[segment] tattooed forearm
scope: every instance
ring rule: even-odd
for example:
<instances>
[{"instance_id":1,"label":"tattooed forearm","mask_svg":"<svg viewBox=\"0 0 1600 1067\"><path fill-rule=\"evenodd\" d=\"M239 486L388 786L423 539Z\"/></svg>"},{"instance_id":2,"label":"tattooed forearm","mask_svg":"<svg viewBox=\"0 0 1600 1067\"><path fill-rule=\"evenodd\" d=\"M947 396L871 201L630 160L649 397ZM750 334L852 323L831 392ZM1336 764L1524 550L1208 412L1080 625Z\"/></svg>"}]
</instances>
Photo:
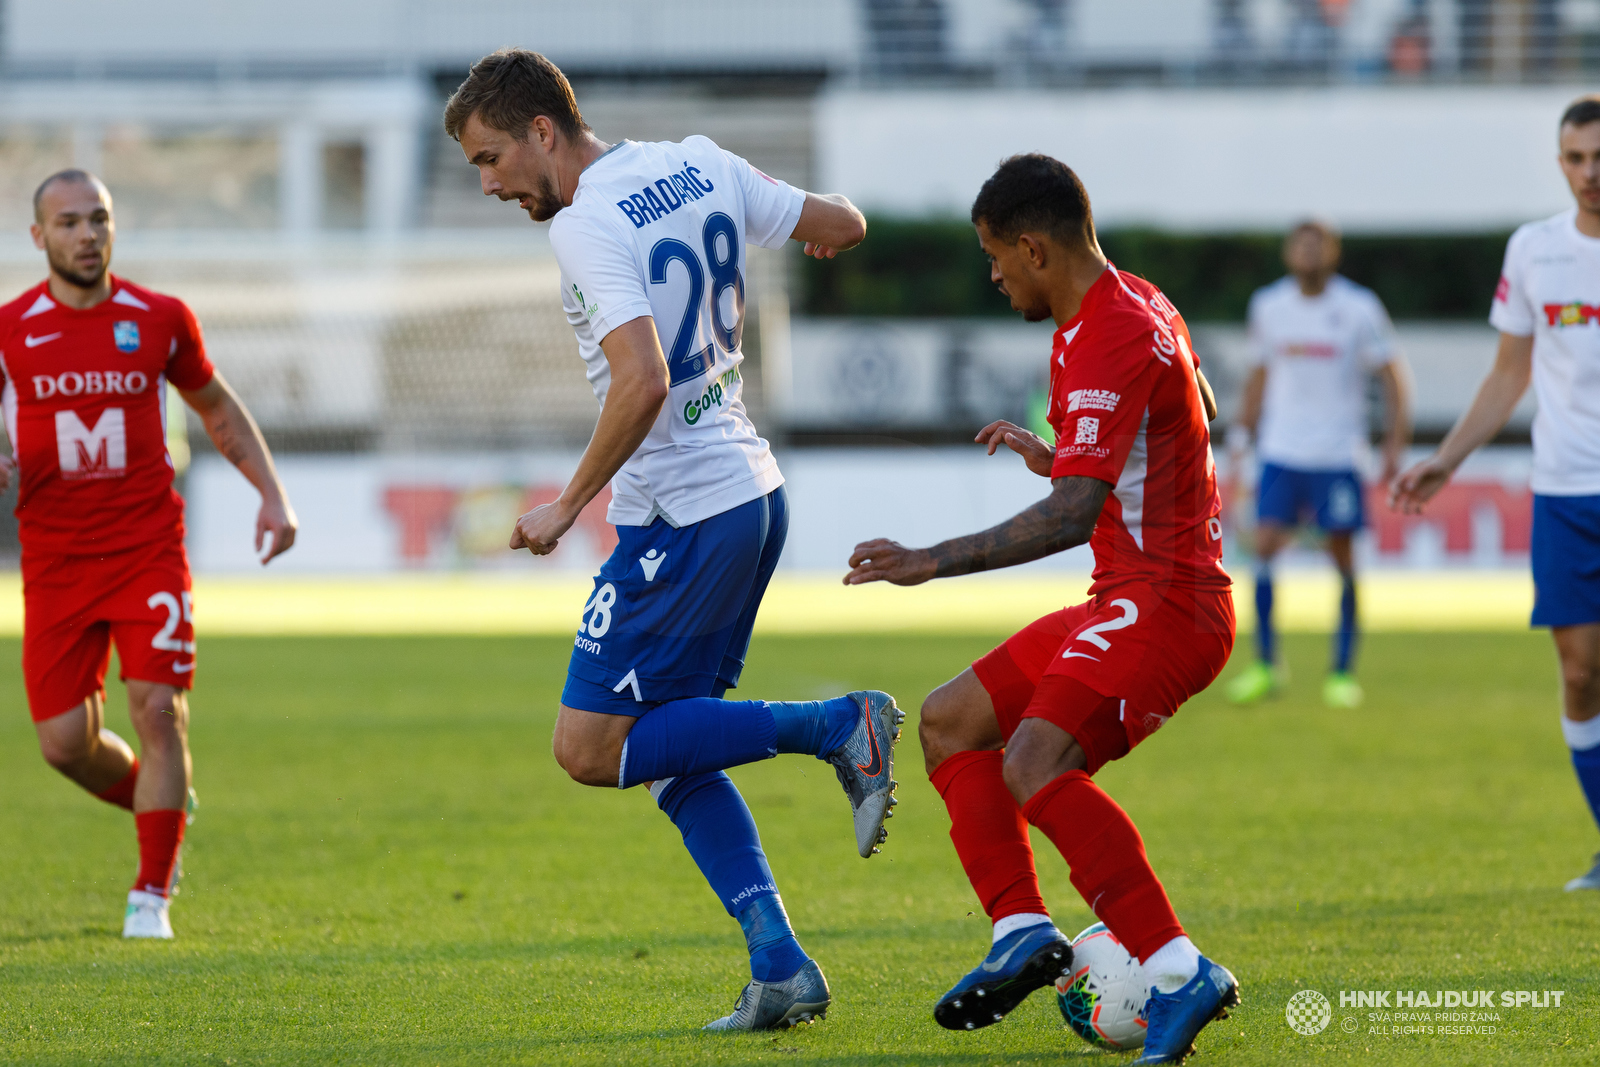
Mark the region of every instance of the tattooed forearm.
<instances>
[{"instance_id":1,"label":"tattooed forearm","mask_svg":"<svg viewBox=\"0 0 1600 1067\"><path fill-rule=\"evenodd\" d=\"M976 534L945 541L927 550L937 563L936 577L947 577L1018 565L1088 542L1111 485L1094 478L1071 476L1054 480L1052 495L1003 523Z\"/></svg>"},{"instance_id":2,"label":"tattooed forearm","mask_svg":"<svg viewBox=\"0 0 1600 1067\"><path fill-rule=\"evenodd\" d=\"M258 433L253 424L243 417L243 413L235 404L223 403L205 420L207 433L218 452L237 467L251 456L249 445L255 443Z\"/></svg>"}]
</instances>

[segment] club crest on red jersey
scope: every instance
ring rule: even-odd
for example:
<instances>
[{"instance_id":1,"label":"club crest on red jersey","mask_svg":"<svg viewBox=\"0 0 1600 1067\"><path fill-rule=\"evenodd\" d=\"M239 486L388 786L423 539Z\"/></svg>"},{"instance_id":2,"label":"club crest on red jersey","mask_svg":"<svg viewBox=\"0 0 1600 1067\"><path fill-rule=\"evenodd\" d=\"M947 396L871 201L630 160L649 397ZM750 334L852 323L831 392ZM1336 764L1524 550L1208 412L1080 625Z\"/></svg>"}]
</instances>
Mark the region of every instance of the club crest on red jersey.
<instances>
[{"instance_id":1,"label":"club crest on red jersey","mask_svg":"<svg viewBox=\"0 0 1600 1067\"><path fill-rule=\"evenodd\" d=\"M138 350L140 346L140 335L138 323L132 320L123 320L113 323L113 335L115 344L118 350L127 353L132 353Z\"/></svg>"}]
</instances>

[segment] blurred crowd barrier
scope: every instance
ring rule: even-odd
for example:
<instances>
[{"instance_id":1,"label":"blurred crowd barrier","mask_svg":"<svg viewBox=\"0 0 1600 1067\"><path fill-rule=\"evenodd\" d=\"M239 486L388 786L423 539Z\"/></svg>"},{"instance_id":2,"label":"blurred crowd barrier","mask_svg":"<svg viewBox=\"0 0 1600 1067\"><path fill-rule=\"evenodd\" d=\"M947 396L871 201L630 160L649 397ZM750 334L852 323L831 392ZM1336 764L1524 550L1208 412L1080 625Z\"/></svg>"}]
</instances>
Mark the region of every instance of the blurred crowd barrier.
<instances>
[{"instance_id":1,"label":"blurred crowd barrier","mask_svg":"<svg viewBox=\"0 0 1600 1067\"><path fill-rule=\"evenodd\" d=\"M273 573L332 574L478 570L557 575L592 574L616 545L615 531L603 518L609 493L592 502L555 552L545 558L508 550L507 541L517 516L557 497L577 464L578 452L285 455L279 465L303 524L295 550L273 563ZM782 566L789 571L842 574L855 544L879 536L921 546L996 524L1047 495L1049 483L1027 471L1018 457L1004 452L991 458L974 447L779 449L791 506L791 524ZM1525 567L1529 546L1531 452L1515 447L1490 449L1473 456L1422 516L1401 516L1389 510L1382 486L1371 486L1368 502L1370 530L1360 538L1359 552L1367 565L1408 569ZM254 492L221 458L211 456L198 459L188 477L190 552L196 570L213 574L258 570L251 548L257 503ZM1249 557L1254 467L1247 461L1234 470L1225 451L1218 462L1227 523L1227 564L1238 574ZM1093 566L1087 546L1027 566L1028 571L1087 573ZM1315 563L1316 543L1308 537L1289 562Z\"/></svg>"},{"instance_id":2,"label":"blurred crowd barrier","mask_svg":"<svg viewBox=\"0 0 1600 1067\"><path fill-rule=\"evenodd\" d=\"M1128 81L1255 81L1474 78L1515 81L1592 68L1600 59L1600 15L1587 0L815 0L803 5L776 0L684 0L672 5L603 0L574 5L542 0L366 0L336 5L299 0L209 5L200 19L193 4L163 0L131 5L110 0L79 0L72 34L63 35L52 0L10 0L3 49L6 66L32 76L73 71L138 76L155 70L192 76L241 77L336 69L366 75L461 65L507 40L539 47L571 70L770 67L808 70L889 83L931 79L981 84L1049 84Z\"/></svg>"},{"instance_id":3,"label":"blurred crowd barrier","mask_svg":"<svg viewBox=\"0 0 1600 1067\"><path fill-rule=\"evenodd\" d=\"M518 231L439 235L379 244L323 240L309 245L206 236L186 239L141 235L120 246L112 269L145 286L178 295L194 308L202 324L209 356L247 404L276 451L318 453L561 448L588 440L598 409L561 304L559 276L542 227ZM780 348L787 334L782 258L751 249L746 290L747 403L759 414L766 410L760 371L764 322ZM14 248L0 259L0 293L14 294L38 283L44 273L41 255ZM188 434L197 451L207 449L198 421L191 414Z\"/></svg>"},{"instance_id":4,"label":"blurred crowd barrier","mask_svg":"<svg viewBox=\"0 0 1600 1067\"><path fill-rule=\"evenodd\" d=\"M785 429L797 435L851 434L857 437L951 439L1001 417L1042 429L1053 325L993 319L796 318L792 320L790 361L776 413ZM1419 435L1442 437L1469 403L1493 361L1498 336L1487 323L1410 321L1397 324L1398 343L1415 380L1415 424ZM1195 349L1221 406L1218 432L1235 414L1242 385L1252 365L1245 328L1238 324L1191 323ZM1508 427L1514 434L1528 433L1535 406L1530 392L1518 406ZM1376 390L1370 399L1375 427L1381 418Z\"/></svg>"}]
</instances>

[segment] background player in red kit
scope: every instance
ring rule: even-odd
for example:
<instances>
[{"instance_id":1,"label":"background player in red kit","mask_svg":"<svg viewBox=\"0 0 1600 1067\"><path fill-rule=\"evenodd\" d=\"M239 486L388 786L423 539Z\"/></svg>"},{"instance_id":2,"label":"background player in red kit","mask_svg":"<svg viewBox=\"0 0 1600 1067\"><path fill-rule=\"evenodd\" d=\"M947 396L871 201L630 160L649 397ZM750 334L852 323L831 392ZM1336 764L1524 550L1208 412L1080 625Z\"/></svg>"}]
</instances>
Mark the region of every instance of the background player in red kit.
<instances>
[{"instance_id":1,"label":"background player in red kit","mask_svg":"<svg viewBox=\"0 0 1600 1067\"><path fill-rule=\"evenodd\" d=\"M1201 956L1184 933L1127 814L1091 780L1101 765L1125 755L1214 679L1228 658L1235 632L1229 579L1221 566L1220 506L1207 424L1216 411L1179 313L1153 285L1115 270L1098 248L1087 193L1069 167L1045 155L1007 159L979 192L971 214L996 282L1028 321L1055 318L1049 417L1057 446L1004 420L985 427L976 439L992 453L1003 443L1024 457L1029 469L1052 480L1051 496L995 528L919 550L878 539L856 547L846 585L883 580L903 585L1024 563L1089 541L1096 560L1090 601L1038 619L930 695L922 709L920 734L930 775L950 811L955 848L995 928L990 956L939 1001L934 1017L952 1030L988 1026L1071 966L1071 948L1045 912L1028 837L1029 821L1045 832L1067 860L1074 885L1115 936L1143 963L1151 988L1143 1062L1172 1062L1186 1056L1198 1031L1239 999L1232 974Z\"/></svg>"},{"instance_id":2,"label":"background player in red kit","mask_svg":"<svg viewBox=\"0 0 1600 1067\"><path fill-rule=\"evenodd\" d=\"M198 412L213 443L262 494L255 546L270 559L293 545L297 522L255 423L206 356L197 319L181 301L126 282L108 273L115 233L111 197L99 178L71 169L46 178L35 194L34 242L48 255L49 278L0 309L0 398L14 458L0 457L0 491L19 478L18 514L25 607L23 666L30 708L45 760L96 797L134 812L141 861L125 914L124 936L170 938L169 899L178 864L191 777L186 698L196 667L190 577L184 545L183 502L173 488L174 469L165 442L167 382ZM104 679L115 640L143 761L104 724Z\"/></svg>"}]
</instances>

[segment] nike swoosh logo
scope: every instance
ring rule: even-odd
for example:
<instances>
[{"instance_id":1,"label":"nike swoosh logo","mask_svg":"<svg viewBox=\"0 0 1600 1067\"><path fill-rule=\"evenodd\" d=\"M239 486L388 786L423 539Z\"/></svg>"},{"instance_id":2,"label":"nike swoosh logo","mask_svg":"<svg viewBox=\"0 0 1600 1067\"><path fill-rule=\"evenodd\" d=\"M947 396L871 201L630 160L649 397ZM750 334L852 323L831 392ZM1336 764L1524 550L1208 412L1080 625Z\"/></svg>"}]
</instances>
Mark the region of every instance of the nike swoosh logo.
<instances>
[{"instance_id":1,"label":"nike swoosh logo","mask_svg":"<svg viewBox=\"0 0 1600 1067\"><path fill-rule=\"evenodd\" d=\"M870 750L871 755L869 763L865 765L857 764L858 768L868 777L875 777L881 774L883 769L881 755L876 739L876 729L871 720L869 699L865 713L867 718Z\"/></svg>"},{"instance_id":2,"label":"nike swoosh logo","mask_svg":"<svg viewBox=\"0 0 1600 1067\"><path fill-rule=\"evenodd\" d=\"M31 335L25 336L25 344L27 348L32 348L54 340L63 336L63 332L57 332L52 334L35 337Z\"/></svg>"},{"instance_id":3,"label":"nike swoosh logo","mask_svg":"<svg viewBox=\"0 0 1600 1067\"><path fill-rule=\"evenodd\" d=\"M1070 650L1062 654L1062 658L1087 658L1098 662L1098 658L1089 654L1075 652Z\"/></svg>"},{"instance_id":4,"label":"nike swoosh logo","mask_svg":"<svg viewBox=\"0 0 1600 1067\"><path fill-rule=\"evenodd\" d=\"M1024 944L1024 941L1019 941L997 960L991 963L987 960L983 961L980 965L983 970L990 973L994 973L1002 969L1011 956Z\"/></svg>"},{"instance_id":5,"label":"nike swoosh logo","mask_svg":"<svg viewBox=\"0 0 1600 1067\"><path fill-rule=\"evenodd\" d=\"M186 673L194 670L196 665L196 661L192 661L186 665L175 662L172 667L173 673Z\"/></svg>"}]
</instances>

